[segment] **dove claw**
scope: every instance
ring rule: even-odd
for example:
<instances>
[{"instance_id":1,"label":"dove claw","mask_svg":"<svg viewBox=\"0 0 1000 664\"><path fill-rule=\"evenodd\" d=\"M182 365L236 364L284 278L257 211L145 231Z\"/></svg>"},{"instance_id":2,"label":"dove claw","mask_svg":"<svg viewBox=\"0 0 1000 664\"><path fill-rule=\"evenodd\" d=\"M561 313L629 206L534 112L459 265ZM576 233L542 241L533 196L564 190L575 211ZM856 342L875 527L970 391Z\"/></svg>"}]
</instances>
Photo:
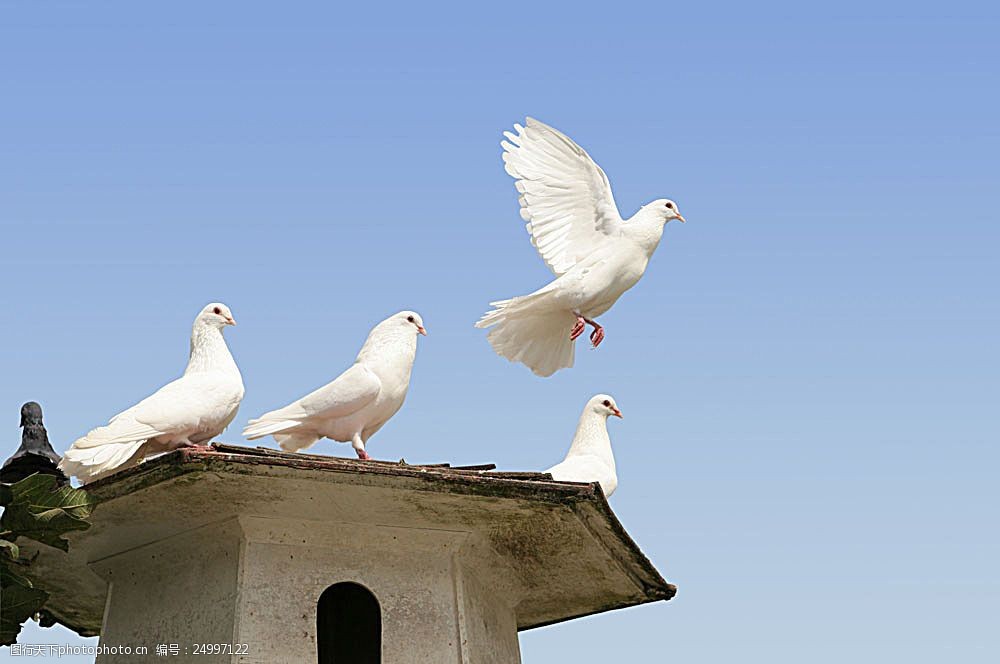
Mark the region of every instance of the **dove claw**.
<instances>
[{"instance_id":1,"label":"dove claw","mask_svg":"<svg viewBox=\"0 0 1000 664\"><path fill-rule=\"evenodd\" d=\"M603 327L595 324L595 328L590 336L590 339L592 343L592 347L596 349L604 339L605 336Z\"/></svg>"},{"instance_id":2,"label":"dove claw","mask_svg":"<svg viewBox=\"0 0 1000 664\"><path fill-rule=\"evenodd\" d=\"M595 321L587 319L580 315L576 314L577 319L571 331L570 339L574 341L581 336L585 329L585 325L591 325L594 329L590 336L592 344L592 348L596 348L603 340L605 336L602 326Z\"/></svg>"}]
</instances>

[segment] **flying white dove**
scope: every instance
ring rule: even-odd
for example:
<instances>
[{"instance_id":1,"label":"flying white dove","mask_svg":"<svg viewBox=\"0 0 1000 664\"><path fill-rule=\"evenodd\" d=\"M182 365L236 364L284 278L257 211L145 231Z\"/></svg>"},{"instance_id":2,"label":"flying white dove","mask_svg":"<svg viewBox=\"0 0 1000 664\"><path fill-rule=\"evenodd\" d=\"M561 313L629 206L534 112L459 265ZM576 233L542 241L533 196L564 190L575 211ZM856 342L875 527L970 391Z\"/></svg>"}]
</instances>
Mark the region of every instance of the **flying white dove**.
<instances>
[{"instance_id":1,"label":"flying white dove","mask_svg":"<svg viewBox=\"0 0 1000 664\"><path fill-rule=\"evenodd\" d=\"M152 395L114 417L106 426L98 427L76 441L66 453L59 467L68 475L74 475L85 483L98 479L122 468L137 464L147 456L183 447L205 449L202 445L221 433L235 417L244 393L243 379L221 332L225 326L236 324L228 307L220 303L213 303L206 306L195 319L191 336L189 361L182 377L166 385Z\"/></svg>"},{"instance_id":2,"label":"flying white dove","mask_svg":"<svg viewBox=\"0 0 1000 664\"><path fill-rule=\"evenodd\" d=\"M382 321L372 329L353 365L333 381L283 408L266 413L259 418L250 420L243 433L250 441L271 434L284 450L292 452L308 448L324 437L340 442L351 442L359 458L370 459L364 445L402 406L408 389L417 347L417 334L427 335L421 317L413 311L402 311Z\"/></svg>"},{"instance_id":3,"label":"flying white dove","mask_svg":"<svg viewBox=\"0 0 1000 664\"><path fill-rule=\"evenodd\" d=\"M562 462L546 470L555 480L575 482L599 482L606 496L610 497L618 485L616 469L607 428L607 418L612 415L621 418L622 414L613 398L604 394L598 394L588 401L579 420L576 432L568 453Z\"/></svg>"},{"instance_id":4,"label":"flying white dove","mask_svg":"<svg viewBox=\"0 0 1000 664\"><path fill-rule=\"evenodd\" d=\"M661 238L666 223L673 219L684 220L673 201L661 198L646 205L627 221L620 218L606 174L581 147L559 131L529 117L525 127L514 125L517 133L503 132L508 140L502 141L506 171L515 178L523 218L534 246L557 279L531 294L491 303L492 309L475 326L491 329L487 336L496 353L510 360L526 364L536 375L547 376L574 363L574 341L583 333L587 324L594 328L590 338L596 348L604 338L604 329L595 319L611 308L621 295L639 281Z\"/></svg>"}]
</instances>

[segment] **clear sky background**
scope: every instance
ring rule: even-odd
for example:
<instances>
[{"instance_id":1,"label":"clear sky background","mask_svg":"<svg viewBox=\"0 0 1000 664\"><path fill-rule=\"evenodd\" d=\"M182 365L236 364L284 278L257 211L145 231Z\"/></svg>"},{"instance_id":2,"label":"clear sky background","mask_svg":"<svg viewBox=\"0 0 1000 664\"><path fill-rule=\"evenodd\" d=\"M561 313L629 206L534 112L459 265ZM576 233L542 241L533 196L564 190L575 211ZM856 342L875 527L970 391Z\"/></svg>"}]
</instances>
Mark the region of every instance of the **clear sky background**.
<instances>
[{"instance_id":1,"label":"clear sky background","mask_svg":"<svg viewBox=\"0 0 1000 664\"><path fill-rule=\"evenodd\" d=\"M1000 12L984 3L641 4L559 7L536 3L425 5L217 2L4 3L0 12L0 226L2 247L0 419L13 452L21 402L39 400L56 450L182 372L192 319L209 300L226 301L240 324L226 333L248 389L237 423L322 385L348 366L372 324L403 307L417 309L426 321L407 404L368 445L375 458L458 463L494 462L504 469L542 469L562 458L586 398L601 390L615 395L627 419L610 423L621 483L611 505L637 542L679 591L677 599L522 633L524 662L995 662L1000 648L997 418L1000 315L997 295ZM531 291L551 278L528 241L500 155L501 131L532 114L577 139L606 170L624 216L656 197L672 197L690 222L670 225L643 281L602 318L609 336L598 352L579 346L577 367L544 380L495 356L474 323L490 300ZM34 644L76 640L65 631L26 629L21 639ZM315 452L349 456L350 447L326 441ZM241 442L235 426L222 440Z\"/></svg>"}]
</instances>

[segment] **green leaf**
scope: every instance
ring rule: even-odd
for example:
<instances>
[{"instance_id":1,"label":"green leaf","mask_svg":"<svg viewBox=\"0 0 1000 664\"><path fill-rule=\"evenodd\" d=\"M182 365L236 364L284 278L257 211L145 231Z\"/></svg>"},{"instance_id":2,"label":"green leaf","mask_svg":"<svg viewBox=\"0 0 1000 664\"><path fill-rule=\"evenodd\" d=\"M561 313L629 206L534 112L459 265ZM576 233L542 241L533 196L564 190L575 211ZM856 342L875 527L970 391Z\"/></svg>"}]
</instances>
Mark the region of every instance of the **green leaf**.
<instances>
[{"instance_id":1,"label":"green leaf","mask_svg":"<svg viewBox=\"0 0 1000 664\"><path fill-rule=\"evenodd\" d=\"M0 519L0 529L10 531L17 536L23 536L68 551L68 542L60 536L68 532L90 528L87 519L97 502L85 491L67 486L58 486L54 476L42 474L35 474L9 486L10 498Z\"/></svg>"},{"instance_id":2,"label":"green leaf","mask_svg":"<svg viewBox=\"0 0 1000 664\"><path fill-rule=\"evenodd\" d=\"M13 563L0 558L0 645L10 645L14 643L20 631L22 624L37 613L48 599L48 593L39 589L33 588L29 581L15 573L10 567Z\"/></svg>"},{"instance_id":3,"label":"green leaf","mask_svg":"<svg viewBox=\"0 0 1000 664\"><path fill-rule=\"evenodd\" d=\"M20 548L14 543L18 537L26 537L68 551L68 542L61 536L67 532L89 528L88 518L97 502L85 491L67 486L59 486L54 476L36 473L14 484L0 484L0 507L4 508L0 520L0 594L0 645L9 645L15 642L23 623L40 612L48 598L48 593L34 586L29 580L19 574L19 569L28 565L28 561L19 559Z\"/></svg>"}]
</instances>

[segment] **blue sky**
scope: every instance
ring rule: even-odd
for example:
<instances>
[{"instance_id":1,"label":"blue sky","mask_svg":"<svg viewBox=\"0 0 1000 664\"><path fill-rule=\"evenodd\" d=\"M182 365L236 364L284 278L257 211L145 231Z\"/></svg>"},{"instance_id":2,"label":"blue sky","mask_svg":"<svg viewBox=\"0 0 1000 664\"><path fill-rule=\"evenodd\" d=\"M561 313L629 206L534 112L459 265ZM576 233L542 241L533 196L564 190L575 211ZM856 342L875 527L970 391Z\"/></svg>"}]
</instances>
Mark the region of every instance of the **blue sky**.
<instances>
[{"instance_id":1,"label":"blue sky","mask_svg":"<svg viewBox=\"0 0 1000 664\"><path fill-rule=\"evenodd\" d=\"M0 4L0 172L2 408L12 452L20 403L38 399L57 450L183 371L191 319L207 301L225 301L240 323L226 333L248 388L238 423L327 381L349 364L372 324L403 307L420 311L431 334L421 345L407 404L368 445L375 458L541 469L562 458L583 402L596 391L614 394L627 418L611 423L621 484L611 504L636 541L679 590L678 598L522 634L524 662L995 662L1000 594L997 469L998 325L997 127L1000 12L984 3L685 4L620 2L598 9L540 4L334 7L334 3L49 3ZM530 291L550 278L523 231L513 187L499 160L501 131L531 114L575 137L607 171L624 215L653 198L673 197L690 223L671 224L644 280L601 319L609 336L598 352L579 349L577 367L545 381L496 357L473 324L490 300ZM27 643L73 640L65 632L28 629ZM349 455L349 447L324 442L316 452Z\"/></svg>"}]
</instances>

